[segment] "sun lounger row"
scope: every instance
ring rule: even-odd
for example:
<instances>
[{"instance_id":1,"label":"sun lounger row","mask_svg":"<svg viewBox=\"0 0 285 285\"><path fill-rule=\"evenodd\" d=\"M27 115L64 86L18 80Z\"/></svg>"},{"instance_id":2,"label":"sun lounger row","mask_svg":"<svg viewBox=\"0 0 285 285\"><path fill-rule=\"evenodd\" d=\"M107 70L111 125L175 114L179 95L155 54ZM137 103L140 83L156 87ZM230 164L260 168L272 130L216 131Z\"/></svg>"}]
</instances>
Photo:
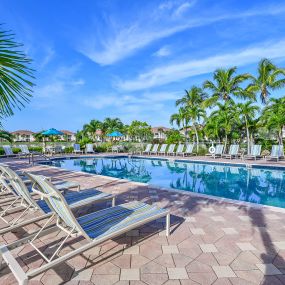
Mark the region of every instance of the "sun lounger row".
<instances>
[{"instance_id":1,"label":"sun lounger row","mask_svg":"<svg viewBox=\"0 0 285 285\"><path fill-rule=\"evenodd\" d=\"M262 158L261 151L261 145L252 145L249 153L245 155L241 155L241 153L239 153L239 145L230 145L229 152L227 153L228 154L224 153L223 154L224 146L225 145L219 144L215 146L217 147L210 147L209 151L211 152L208 154L214 158L222 157L220 158L229 158L231 159L240 157L244 159L253 159L255 160L259 158ZM284 149L283 145L273 145L272 147L271 154L267 156L264 157L266 160L275 159L278 161L279 159L284 158Z\"/></svg>"},{"instance_id":2,"label":"sun lounger row","mask_svg":"<svg viewBox=\"0 0 285 285\"><path fill-rule=\"evenodd\" d=\"M183 155L181 156L189 155L193 155L193 151L194 145L192 144L187 144L186 146L183 144L179 144L176 149L176 144L169 144L171 145L163 144L161 146L158 144L151 145L153 144L147 144L147 145L144 151L141 152L141 154L156 155Z\"/></svg>"},{"instance_id":3,"label":"sun lounger row","mask_svg":"<svg viewBox=\"0 0 285 285\"><path fill-rule=\"evenodd\" d=\"M144 203L135 201L115 206L115 196L95 189L91 189L78 192L70 192L65 195L62 194L52 182L43 176L27 173L26 174L32 183L31 191L17 174L7 166L1 165L0 183L1 183L0 203L2 211L0 217L7 226L0 230L0 234L4 234L34 223L43 225L34 232L27 234L18 240L8 244L2 244L0 247L0 265L5 262L9 267L20 285L28 284L28 280L50 269L51 268L76 256L91 248L150 222L165 217L166 219L166 235L169 236L170 224L170 214L168 210ZM27 271L23 269L22 265L13 250L21 247L26 243L30 244L33 248L46 262L36 268ZM85 205L104 201L113 200L112 207L106 208L102 210L94 211L88 214L75 217L72 210ZM53 247L53 252L48 251L48 256L44 249L39 247L38 239L56 231L59 231L63 237L59 243ZM81 246L67 253L61 250L65 244L73 237L81 237L86 239L87 243L81 243ZM13 217L6 218L10 213ZM44 224L37 222L45 220ZM32 217L27 214L33 214Z\"/></svg>"}]
</instances>

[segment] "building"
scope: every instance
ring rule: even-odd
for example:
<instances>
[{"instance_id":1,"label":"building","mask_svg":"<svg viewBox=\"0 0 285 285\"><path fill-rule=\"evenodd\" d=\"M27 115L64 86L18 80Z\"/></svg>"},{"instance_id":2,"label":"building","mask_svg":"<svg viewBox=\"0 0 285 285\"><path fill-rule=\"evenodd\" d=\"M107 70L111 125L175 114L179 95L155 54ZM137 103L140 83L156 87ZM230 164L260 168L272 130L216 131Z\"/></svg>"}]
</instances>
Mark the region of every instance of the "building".
<instances>
[{"instance_id":1,"label":"building","mask_svg":"<svg viewBox=\"0 0 285 285\"><path fill-rule=\"evenodd\" d=\"M282 137L285 138L285 126L283 126L282 133Z\"/></svg>"},{"instance_id":2,"label":"building","mask_svg":"<svg viewBox=\"0 0 285 285\"><path fill-rule=\"evenodd\" d=\"M155 127L151 128L152 134L153 132L153 137L154 139L165 140L167 137L166 132L172 129L168 128L165 127L160 126L158 126L160 127Z\"/></svg>"},{"instance_id":3,"label":"building","mask_svg":"<svg viewBox=\"0 0 285 285\"><path fill-rule=\"evenodd\" d=\"M73 132L66 130L59 130L63 133L65 134L61 136L61 140L63 141L74 142L76 141L76 134Z\"/></svg>"},{"instance_id":4,"label":"building","mask_svg":"<svg viewBox=\"0 0 285 285\"><path fill-rule=\"evenodd\" d=\"M34 135L35 133L31 131L27 130L18 130L10 133L14 136L14 141L17 142L34 142L35 140Z\"/></svg>"}]
</instances>

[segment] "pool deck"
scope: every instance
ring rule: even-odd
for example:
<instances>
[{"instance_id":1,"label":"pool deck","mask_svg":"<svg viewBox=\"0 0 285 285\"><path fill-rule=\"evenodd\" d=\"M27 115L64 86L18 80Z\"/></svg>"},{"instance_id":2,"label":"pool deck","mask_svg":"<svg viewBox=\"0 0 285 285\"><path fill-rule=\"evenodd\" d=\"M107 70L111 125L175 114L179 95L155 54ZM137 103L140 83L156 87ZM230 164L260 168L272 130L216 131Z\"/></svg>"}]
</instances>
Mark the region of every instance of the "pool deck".
<instances>
[{"instance_id":1,"label":"pool deck","mask_svg":"<svg viewBox=\"0 0 285 285\"><path fill-rule=\"evenodd\" d=\"M220 199L213 199L206 196L199 196L189 193L169 191L138 183L80 172L74 172L63 169L41 165L30 166L25 159L0 159L13 168L50 176L55 180L60 179L80 182L82 190L96 187L102 191L118 195L117 204L134 200L152 203L170 210L172 217L171 235L166 238L164 230L165 224L163 219L132 231L125 235L102 244L34 278L29 284L72 284L81 285L85 284L106 285L116 284L121 285L198 285L244 285L259 284L274 285L285 284L285 213L274 208L266 207L259 207L249 204L242 204ZM28 244L13 252L17 256L21 265L27 270L37 267L45 263ZM9 243L36 229L39 225L33 225L22 229L15 233L10 233L0 236L0 242ZM17 284L9 269L5 266L0 272L0 285ZM40 239L39 243L48 250L52 250L48 246L60 241L60 236L55 233ZM70 238L67 246L63 250L64 254L85 243L82 239ZM285 161L278 162L250 161L246 163L262 165L285 166ZM240 160L214 159L207 157L207 161L234 163L244 163ZM91 205L78 210L75 214L80 215L90 212L95 207ZM204 161L205 157L191 157L186 159Z\"/></svg>"}]
</instances>

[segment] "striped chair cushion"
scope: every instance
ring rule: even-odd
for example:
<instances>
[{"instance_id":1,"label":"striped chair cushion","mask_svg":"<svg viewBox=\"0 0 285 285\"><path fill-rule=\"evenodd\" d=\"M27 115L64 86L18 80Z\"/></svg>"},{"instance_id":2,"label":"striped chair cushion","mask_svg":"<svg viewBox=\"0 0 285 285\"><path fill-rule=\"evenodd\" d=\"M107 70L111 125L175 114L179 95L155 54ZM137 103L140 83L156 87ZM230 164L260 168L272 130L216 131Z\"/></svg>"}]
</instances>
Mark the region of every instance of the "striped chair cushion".
<instances>
[{"instance_id":1,"label":"striped chair cushion","mask_svg":"<svg viewBox=\"0 0 285 285\"><path fill-rule=\"evenodd\" d=\"M68 205L75 208L89 203L89 202L107 199L111 197L111 195L94 189L88 189L90 190L85 190L78 192L70 192L65 195L64 196ZM37 202L38 206L46 213L50 213L51 211L49 207L45 201L44 200L40 200L38 201Z\"/></svg>"},{"instance_id":2,"label":"striped chair cushion","mask_svg":"<svg viewBox=\"0 0 285 285\"><path fill-rule=\"evenodd\" d=\"M164 209L161 209L153 205L149 205L144 203L138 202L132 202L124 204L102 210L77 218L78 222L89 237L93 239L98 239L133 225L138 222L159 215L163 214L167 215L168 211Z\"/></svg>"}]
</instances>

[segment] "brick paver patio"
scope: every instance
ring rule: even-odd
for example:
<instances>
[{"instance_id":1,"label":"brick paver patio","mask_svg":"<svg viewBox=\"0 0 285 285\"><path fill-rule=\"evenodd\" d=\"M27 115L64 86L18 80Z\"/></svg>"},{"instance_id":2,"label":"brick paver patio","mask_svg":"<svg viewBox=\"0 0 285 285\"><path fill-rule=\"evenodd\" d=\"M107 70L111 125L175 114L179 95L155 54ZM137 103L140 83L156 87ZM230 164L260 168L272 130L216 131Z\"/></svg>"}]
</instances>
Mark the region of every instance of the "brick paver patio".
<instances>
[{"instance_id":1,"label":"brick paver patio","mask_svg":"<svg viewBox=\"0 0 285 285\"><path fill-rule=\"evenodd\" d=\"M210 284L221 285L249 285L253 284L274 285L285 284L285 212L267 207L252 207L227 201L207 198L194 195L158 189L137 183L84 173L74 172L39 165L31 166L23 159L4 159L0 162L7 162L11 167L51 176L55 179L62 179L81 182L81 189L96 188L109 193L117 193L119 203L136 200L157 204L161 207L170 209L172 216L171 236L166 237L164 232L165 220L159 220L87 251L83 254L72 259L32 279L29 284L55 284L136 285L148 284L153 285L190 285L199 284L206 285ZM44 262L28 244L13 252L17 256L20 263L26 270L40 266ZM40 239L37 243L48 252L52 252L54 245L60 241L61 236L56 232ZM13 233L9 233L0 237L1 242L8 243L19 238L36 229L38 225L32 225ZM0 272L0 285L17 284L10 270L5 265ZM62 254L71 251L84 243L82 238L70 238L66 247L62 250ZM77 211L77 215L87 213L95 207L91 205ZM105 204L96 207L106 207Z\"/></svg>"}]
</instances>

